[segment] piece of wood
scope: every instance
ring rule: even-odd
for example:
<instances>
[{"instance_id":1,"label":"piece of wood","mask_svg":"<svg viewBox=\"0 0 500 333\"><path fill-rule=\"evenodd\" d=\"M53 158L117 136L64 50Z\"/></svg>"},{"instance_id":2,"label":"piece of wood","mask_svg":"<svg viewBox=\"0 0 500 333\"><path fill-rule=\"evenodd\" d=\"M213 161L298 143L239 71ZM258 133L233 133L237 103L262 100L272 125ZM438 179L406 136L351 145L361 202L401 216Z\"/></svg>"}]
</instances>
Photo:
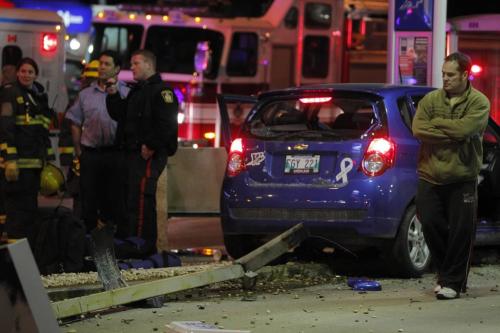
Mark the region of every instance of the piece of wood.
<instances>
[{"instance_id":1,"label":"piece of wood","mask_svg":"<svg viewBox=\"0 0 500 333\"><path fill-rule=\"evenodd\" d=\"M200 272L144 283L85 296L65 300L53 303L52 305L55 315L59 319L108 308L141 300L156 296L163 295L206 285L218 282L234 279L241 278L245 273L241 265L234 265L218 268L212 270Z\"/></svg>"},{"instance_id":2,"label":"piece of wood","mask_svg":"<svg viewBox=\"0 0 500 333\"><path fill-rule=\"evenodd\" d=\"M305 239L309 236L309 232L304 228L302 224L298 224L284 232L265 244L237 260L236 263L243 265L245 271L255 271L292 249L296 247Z\"/></svg>"},{"instance_id":3,"label":"piece of wood","mask_svg":"<svg viewBox=\"0 0 500 333\"><path fill-rule=\"evenodd\" d=\"M205 271L188 274L134 285L85 296L69 299L53 303L53 309L58 319L104 309L137 301L194 288L218 282L245 277L256 278L253 272L300 244L309 234L302 224L298 224L240 259L232 265L210 269Z\"/></svg>"}]
</instances>

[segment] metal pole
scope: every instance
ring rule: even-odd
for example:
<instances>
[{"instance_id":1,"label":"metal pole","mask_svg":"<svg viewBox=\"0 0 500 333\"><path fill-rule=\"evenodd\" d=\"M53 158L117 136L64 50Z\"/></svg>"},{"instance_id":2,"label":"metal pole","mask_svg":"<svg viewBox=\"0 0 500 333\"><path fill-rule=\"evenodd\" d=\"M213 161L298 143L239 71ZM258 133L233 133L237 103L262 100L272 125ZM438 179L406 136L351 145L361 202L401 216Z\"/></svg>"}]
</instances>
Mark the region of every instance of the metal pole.
<instances>
[{"instance_id":1,"label":"metal pole","mask_svg":"<svg viewBox=\"0 0 500 333\"><path fill-rule=\"evenodd\" d=\"M389 0L388 17L388 34L387 49L387 73L386 82L391 84L395 84L395 52L396 54L395 45L395 40L396 42L394 25L395 17L395 0Z\"/></svg>"},{"instance_id":2,"label":"metal pole","mask_svg":"<svg viewBox=\"0 0 500 333\"><path fill-rule=\"evenodd\" d=\"M445 57L446 47L446 29L447 7L447 1L441 0L434 0L434 6L433 25L434 25L432 38L433 42L432 53L432 80L431 85L438 88L442 87L442 64Z\"/></svg>"}]
</instances>

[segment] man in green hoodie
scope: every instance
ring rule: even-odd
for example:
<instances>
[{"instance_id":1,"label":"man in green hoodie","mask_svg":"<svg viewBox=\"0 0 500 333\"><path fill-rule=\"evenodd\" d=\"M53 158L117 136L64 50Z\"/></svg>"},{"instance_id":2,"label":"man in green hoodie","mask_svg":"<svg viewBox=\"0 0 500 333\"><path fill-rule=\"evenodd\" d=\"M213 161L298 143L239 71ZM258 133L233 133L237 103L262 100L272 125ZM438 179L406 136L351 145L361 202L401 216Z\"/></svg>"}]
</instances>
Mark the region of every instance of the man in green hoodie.
<instances>
[{"instance_id":1,"label":"man in green hoodie","mask_svg":"<svg viewBox=\"0 0 500 333\"><path fill-rule=\"evenodd\" d=\"M469 80L471 61L470 56L457 52L446 57L442 68L443 88L430 92L419 103L412 127L413 133L421 142L418 163L419 180L416 200L417 214L422 224L425 238L436 266L438 277L435 292L437 298L442 300L459 298L460 292L465 292L476 227L477 199L477 178L482 162L482 137L488 122L490 106L487 97L472 87Z\"/></svg>"}]
</instances>

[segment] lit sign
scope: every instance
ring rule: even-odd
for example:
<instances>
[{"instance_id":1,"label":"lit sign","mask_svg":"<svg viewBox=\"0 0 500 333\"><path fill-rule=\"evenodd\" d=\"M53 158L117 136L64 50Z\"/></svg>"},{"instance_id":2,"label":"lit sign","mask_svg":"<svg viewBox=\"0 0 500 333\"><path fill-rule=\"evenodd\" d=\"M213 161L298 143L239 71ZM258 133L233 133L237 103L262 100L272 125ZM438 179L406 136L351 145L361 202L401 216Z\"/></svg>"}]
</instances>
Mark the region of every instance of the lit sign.
<instances>
[{"instance_id":1,"label":"lit sign","mask_svg":"<svg viewBox=\"0 0 500 333\"><path fill-rule=\"evenodd\" d=\"M400 31L432 31L433 6L434 2L433 0L395 0L395 30Z\"/></svg>"},{"instance_id":2,"label":"lit sign","mask_svg":"<svg viewBox=\"0 0 500 333\"><path fill-rule=\"evenodd\" d=\"M14 4L18 8L47 10L56 12L62 18L68 34L86 33L90 31L92 12L90 6L86 6L78 3L66 2L44 2L29 0L14 0Z\"/></svg>"}]
</instances>

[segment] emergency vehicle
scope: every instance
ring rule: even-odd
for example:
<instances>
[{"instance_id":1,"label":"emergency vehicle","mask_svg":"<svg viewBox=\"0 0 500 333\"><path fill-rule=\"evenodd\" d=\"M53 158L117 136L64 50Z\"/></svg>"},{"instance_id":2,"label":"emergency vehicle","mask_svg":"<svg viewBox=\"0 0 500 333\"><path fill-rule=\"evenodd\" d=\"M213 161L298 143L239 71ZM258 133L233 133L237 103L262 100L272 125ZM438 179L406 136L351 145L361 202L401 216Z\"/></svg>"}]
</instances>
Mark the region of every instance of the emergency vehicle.
<instances>
[{"instance_id":1,"label":"emergency vehicle","mask_svg":"<svg viewBox=\"0 0 500 333\"><path fill-rule=\"evenodd\" d=\"M161 15L149 13L144 7L138 7L136 11L103 10L98 12L93 20L93 35L89 49L88 60L96 58L101 51L111 49L120 53L124 65L118 78L128 81L133 80L129 62L131 53L140 48L148 48L157 56L158 69L164 80L174 88L182 106L179 119L179 136L181 140L208 139L208 145L218 146L219 118L216 103L216 93L249 95L272 89L308 84L340 81L341 69L343 14L343 0L276 0L259 2L263 10L252 17L214 17L210 10L173 7L165 9ZM236 129L243 121L249 109L237 104L230 114L231 122ZM256 3L252 1L247 6L252 6Z\"/></svg>"},{"instance_id":2,"label":"emergency vehicle","mask_svg":"<svg viewBox=\"0 0 500 333\"><path fill-rule=\"evenodd\" d=\"M65 56L64 39L65 33L63 21L55 12L40 10L32 10L8 8L3 8L0 12L0 44L1 66L9 65L16 65L21 58L28 57L34 58L39 67L39 74L37 80L44 86L49 98L49 106L58 112L63 112L68 104L67 93L64 78L64 68Z\"/></svg>"},{"instance_id":3,"label":"emergency vehicle","mask_svg":"<svg viewBox=\"0 0 500 333\"><path fill-rule=\"evenodd\" d=\"M474 87L482 92L489 98L491 105L491 117L500 125L500 26L500 14L478 14L450 19L447 25L447 53L458 51L464 52L471 57L473 64L471 70L472 74L470 78Z\"/></svg>"}]
</instances>

